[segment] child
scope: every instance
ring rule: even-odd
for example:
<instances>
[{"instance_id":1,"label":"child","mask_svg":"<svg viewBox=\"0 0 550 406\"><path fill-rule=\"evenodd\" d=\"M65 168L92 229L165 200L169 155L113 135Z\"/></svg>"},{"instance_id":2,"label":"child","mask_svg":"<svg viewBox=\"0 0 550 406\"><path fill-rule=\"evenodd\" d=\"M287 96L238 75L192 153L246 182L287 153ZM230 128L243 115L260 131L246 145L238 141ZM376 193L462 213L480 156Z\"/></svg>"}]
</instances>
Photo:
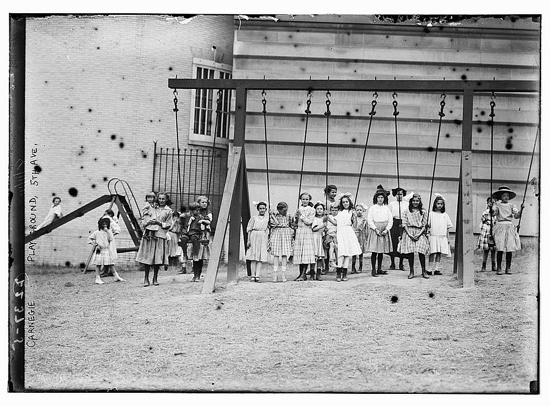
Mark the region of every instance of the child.
<instances>
[{"instance_id":1,"label":"child","mask_svg":"<svg viewBox=\"0 0 550 406\"><path fill-rule=\"evenodd\" d=\"M344 193L339 199L339 211L334 219L327 217L327 220L337 226L338 261L336 282L347 281L347 269L349 265L350 258L354 256L362 253L360 246L352 226L356 215L354 211L350 193Z\"/></svg>"},{"instance_id":2,"label":"child","mask_svg":"<svg viewBox=\"0 0 550 406\"><path fill-rule=\"evenodd\" d=\"M496 222L493 229L493 234L497 252L497 275L502 275L501 267L503 252L506 252L506 263L505 274L511 274L511 268L512 253L521 249L521 245L519 235L514 224L512 223L512 219L519 219L524 208L523 203L519 211L515 205L509 203L509 200L514 198L517 194L505 186L501 186L497 191L493 193L492 197L500 201L493 204L493 213Z\"/></svg>"},{"instance_id":3,"label":"child","mask_svg":"<svg viewBox=\"0 0 550 406\"><path fill-rule=\"evenodd\" d=\"M281 267L282 282L286 282L286 275L287 261L290 256L292 256L293 248L293 236L294 234L292 218L288 213L288 204L285 202L280 202L277 206L277 211L270 214L269 226L271 231L271 235L268 244L268 252L274 256L274 271L273 282L277 282L279 263Z\"/></svg>"},{"instance_id":4,"label":"child","mask_svg":"<svg viewBox=\"0 0 550 406\"><path fill-rule=\"evenodd\" d=\"M36 231L52 223L57 220L63 216L61 205L60 207L61 199L58 197L54 197L52 200L52 205L46 217L42 223L38 226L36 227L35 231Z\"/></svg>"},{"instance_id":5,"label":"child","mask_svg":"<svg viewBox=\"0 0 550 406\"><path fill-rule=\"evenodd\" d=\"M210 203L209 199L205 196L198 196L197 202L199 205L199 211L201 223L201 232L202 230L201 242L206 245L208 245L210 240L211 230L211 224L213 217L212 213L209 210Z\"/></svg>"},{"instance_id":6,"label":"child","mask_svg":"<svg viewBox=\"0 0 550 406\"><path fill-rule=\"evenodd\" d=\"M430 251L429 242L426 235L427 221L427 213L422 207L421 196L415 192L409 202L408 210L403 213L403 235L399 245L399 252L407 258L409 263L410 271L408 279L414 278L414 253L417 252L421 265L423 278L429 279L425 266L425 255L428 255Z\"/></svg>"},{"instance_id":7,"label":"child","mask_svg":"<svg viewBox=\"0 0 550 406\"><path fill-rule=\"evenodd\" d=\"M145 197L147 204L143 207L141 211L142 215L142 222L147 223L149 222L149 225L145 227L144 232L143 238L148 239L153 238L155 233L160 227L155 223L151 223L150 220L156 219L156 215L157 199L155 192L148 192Z\"/></svg>"},{"instance_id":8,"label":"child","mask_svg":"<svg viewBox=\"0 0 550 406\"><path fill-rule=\"evenodd\" d=\"M388 198L389 192L385 190L379 185L373 197L373 206L370 207L367 217L368 229L367 243L365 249L366 252L371 252L371 261L372 269L371 274L374 278L378 275L386 275L387 271L382 271L382 265L383 255L393 252L393 248L390 231L393 225L393 216L388 206Z\"/></svg>"},{"instance_id":9,"label":"child","mask_svg":"<svg viewBox=\"0 0 550 406\"><path fill-rule=\"evenodd\" d=\"M179 221L180 213L176 211L173 214L172 219L172 223L170 227L167 232L168 265L165 265L165 270L168 270L168 266L178 266L180 263L180 253L178 252L179 244Z\"/></svg>"},{"instance_id":10,"label":"child","mask_svg":"<svg viewBox=\"0 0 550 406\"><path fill-rule=\"evenodd\" d=\"M442 275L438 268L442 253L448 257L451 256L449 240L449 229L453 227L450 217L445 211L445 198L436 192L433 204L432 211L429 215L428 219L429 235L430 248L429 263L429 268L433 270L433 275ZM435 268L432 268L432 264L435 258ZM432 271L428 271L428 275L432 275Z\"/></svg>"},{"instance_id":11,"label":"child","mask_svg":"<svg viewBox=\"0 0 550 406\"><path fill-rule=\"evenodd\" d=\"M355 232L359 243L361 247L362 251L366 253L365 248L367 240L367 220L364 214L368 208L365 204L360 203L355 206L355 211L356 215L355 220L352 226ZM363 261L363 252L358 256L353 256L352 261L352 268L351 273L362 273ZM359 264L356 269L356 263L357 257L359 260Z\"/></svg>"},{"instance_id":12,"label":"child","mask_svg":"<svg viewBox=\"0 0 550 406\"><path fill-rule=\"evenodd\" d=\"M391 261L390 270L396 270L395 258L399 256L399 262L398 269L404 271L403 258L398 251L398 246L402 232L402 223L403 213L408 210L408 204L414 192L410 192L407 196L407 191L400 187L392 189L392 195L397 199L388 203L388 207L392 213L393 219L393 225L390 231L391 238L392 240L393 250L390 254Z\"/></svg>"},{"instance_id":13,"label":"child","mask_svg":"<svg viewBox=\"0 0 550 406\"><path fill-rule=\"evenodd\" d=\"M325 259L326 273L327 273L330 267L336 267L335 259L337 258L337 229L336 225L332 222L327 220L330 219L334 220L338 213L338 202L331 204L330 210L330 214L328 214L325 223L326 230L325 235L323 241L323 245L326 253L326 257L331 259L328 264Z\"/></svg>"},{"instance_id":14,"label":"child","mask_svg":"<svg viewBox=\"0 0 550 406\"><path fill-rule=\"evenodd\" d=\"M491 213L493 204L496 202L489 196L486 201L487 205L485 211L482 213L480 227L480 233L477 244L477 248L483 250L483 255L481 272L486 272L486 264L488 257L489 251L491 252L492 270L493 272L497 270L495 258L495 245L492 233L495 222L495 217Z\"/></svg>"},{"instance_id":15,"label":"child","mask_svg":"<svg viewBox=\"0 0 550 406\"><path fill-rule=\"evenodd\" d=\"M158 287L158 273L160 266L168 265L167 231L172 225L172 211L167 205L168 197L167 193L159 193L157 198L158 202L158 207L152 207L151 213L142 219L142 226L146 229L152 225L158 228L150 238L142 238L139 249L136 257L136 261L144 265L144 287L150 286L149 277L150 270L153 269L153 285Z\"/></svg>"},{"instance_id":16,"label":"child","mask_svg":"<svg viewBox=\"0 0 550 406\"><path fill-rule=\"evenodd\" d=\"M93 245L96 248L91 262L96 265L95 282L97 284L104 284L100 276L100 272L102 265L106 271L114 265L114 261L111 255L110 247L110 243L113 239L113 235L110 229L110 220L107 218L101 218L98 222L98 230L93 232L88 239L88 243ZM119 281L124 282L125 280L121 278L113 266L112 271L114 277L114 281L117 282Z\"/></svg>"},{"instance_id":17,"label":"child","mask_svg":"<svg viewBox=\"0 0 550 406\"><path fill-rule=\"evenodd\" d=\"M200 219L200 207L198 203L194 202L189 205L190 214L184 216L180 216L180 245L185 252L187 257L192 260L193 277L192 282L196 282L200 281L200 277L202 272L203 260L206 256L205 247L201 242L202 234Z\"/></svg>"},{"instance_id":18,"label":"child","mask_svg":"<svg viewBox=\"0 0 550 406\"><path fill-rule=\"evenodd\" d=\"M310 206L311 196L308 192L304 192L300 194L300 202L301 206L296 210L294 223L297 224L294 249L293 253L294 263L299 265L300 272L299 276L294 280L298 281L303 281L307 280L307 272L310 265L315 263L315 253L312 226L315 215L315 209Z\"/></svg>"},{"instance_id":19,"label":"child","mask_svg":"<svg viewBox=\"0 0 550 406\"><path fill-rule=\"evenodd\" d=\"M248 239L247 243L246 260L251 260L251 274L250 281L256 282L260 282L260 274L262 262L267 262L269 258L268 249L268 233L269 217L265 215L267 210L267 204L264 202L260 202L255 205L258 211L258 215L251 217L247 226Z\"/></svg>"},{"instance_id":20,"label":"child","mask_svg":"<svg viewBox=\"0 0 550 406\"><path fill-rule=\"evenodd\" d=\"M335 201L337 194L337 189L336 185L330 184L324 188L324 192L327 206L326 208L327 212L326 213L327 215L332 214L328 211L330 211L333 204L336 204L336 208L338 206L338 202ZM336 257L329 256L331 253L329 249L325 249L326 253L325 262L325 273L328 272L329 268L335 266ZM334 241L336 241L336 231L334 226L334 237ZM331 226L333 226L331 223L330 225Z\"/></svg>"},{"instance_id":21,"label":"child","mask_svg":"<svg viewBox=\"0 0 550 406\"><path fill-rule=\"evenodd\" d=\"M109 219L110 223L110 229L113 235L113 239L111 240L109 250L112 258L115 263L118 257L117 252L116 241L114 237L120 233L121 229L115 217L113 210L107 209L104 213L103 218ZM100 276L113 276L112 272L107 272L104 268L104 272ZM112 264L111 270L115 268Z\"/></svg>"},{"instance_id":22,"label":"child","mask_svg":"<svg viewBox=\"0 0 550 406\"><path fill-rule=\"evenodd\" d=\"M315 212L315 216L312 225L313 236L314 242L314 247L316 264L317 268L315 273L311 275L311 279L314 279L320 281L322 280L320 276L324 263L325 253L323 245L323 235L326 227L325 226L324 216L325 212L325 204L319 201L314 206Z\"/></svg>"}]
</instances>

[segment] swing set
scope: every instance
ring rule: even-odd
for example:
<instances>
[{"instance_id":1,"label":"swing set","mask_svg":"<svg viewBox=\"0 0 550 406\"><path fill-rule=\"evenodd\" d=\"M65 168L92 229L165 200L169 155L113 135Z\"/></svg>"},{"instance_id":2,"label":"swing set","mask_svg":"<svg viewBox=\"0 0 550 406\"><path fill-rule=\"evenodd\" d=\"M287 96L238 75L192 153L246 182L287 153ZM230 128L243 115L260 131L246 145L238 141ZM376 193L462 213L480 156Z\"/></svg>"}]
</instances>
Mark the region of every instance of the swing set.
<instances>
[{"instance_id":1,"label":"swing set","mask_svg":"<svg viewBox=\"0 0 550 406\"><path fill-rule=\"evenodd\" d=\"M228 162L228 172L211 252L202 293L206 294L214 291L221 254L227 230L229 230L227 276L227 282L236 282L242 232L246 244L246 226L251 216L246 163L246 139L245 135L248 91L262 91L262 97L268 193L268 207L270 207L269 174L267 142L266 105L266 90L278 90L307 91L305 126L299 188L301 193L303 169L312 91L326 91L326 143L325 180L328 185L329 153L328 148L331 95L330 91L374 91L370 116L356 194L357 202L373 117L376 113L378 92L392 92L395 140L397 184L400 188L398 130L398 109L397 92L420 93L441 93L438 134L430 190L428 211L431 203L442 122L444 115L446 93L462 94L462 138L458 194L454 270L462 287L474 287L474 256L472 182L472 149L473 101L475 93L499 92L514 93L539 93L539 83L535 81L474 81L417 80L291 80L239 79L168 79L168 88L176 89L235 89L235 111L233 153ZM491 133L491 190L492 186L492 137ZM532 156L528 179L531 174Z\"/></svg>"}]
</instances>

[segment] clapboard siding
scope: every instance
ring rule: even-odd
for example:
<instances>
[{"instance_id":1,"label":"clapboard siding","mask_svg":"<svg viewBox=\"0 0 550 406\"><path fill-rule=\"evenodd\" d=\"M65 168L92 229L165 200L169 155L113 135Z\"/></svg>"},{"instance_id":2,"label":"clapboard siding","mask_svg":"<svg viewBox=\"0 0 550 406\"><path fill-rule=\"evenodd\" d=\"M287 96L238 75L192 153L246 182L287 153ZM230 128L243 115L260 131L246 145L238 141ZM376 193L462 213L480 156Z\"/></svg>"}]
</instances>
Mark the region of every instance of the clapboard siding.
<instances>
[{"instance_id":1,"label":"clapboard siding","mask_svg":"<svg viewBox=\"0 0 550 406\"><path fill-rule=\"evenodd\" d=\"M521 20L516 23L491 19L466 23L462 26L440 26L429 29L416 25L377 23L372 16L282 16L277 22L254 19L236 21L233 78L246 79L420 80L540 80L540 24ZM279 199L293 200L298 193L306 118L307 91L267 91L265 132L261 91L250 91L248 95L246 131L250 191L251 199L266 193L266 138L272 201ZM526 180L539 118L539 96L531 94L496 94L494 126L489 126L491 94L476 93L474 99L472 146L474 200L483 210L485 196L489 193L491 129L494 137L493 174L495 183L507 183L521 195ZM422 194L427 202L431 186L438 132L441 95L427 90L423 93L401 92L395 95L399 113L397 120L400 181ZM356 192L373 101L373 91L345 92L330 90L328 182L337 184L340 191ZM368 205L377 183L389 188L397 185L397 161L393 97L392 92L379 92L372 122L361 181L360 196ZM462 94L447 94L441 128L433 190L456 199L462 146ZM315 200L323 199L322 190L326 181L327 120L325 92L312 92L302 180L304 190L310 190ZM538 232L537 222L531 219L522 224L522 233L534 234ZM532 177L538 173L538 154L532 168ZM456 206L451 202L449 213L456 216ZM481 213L476 206L473 213L477 218Z\"/></svg>"}]
</instances>

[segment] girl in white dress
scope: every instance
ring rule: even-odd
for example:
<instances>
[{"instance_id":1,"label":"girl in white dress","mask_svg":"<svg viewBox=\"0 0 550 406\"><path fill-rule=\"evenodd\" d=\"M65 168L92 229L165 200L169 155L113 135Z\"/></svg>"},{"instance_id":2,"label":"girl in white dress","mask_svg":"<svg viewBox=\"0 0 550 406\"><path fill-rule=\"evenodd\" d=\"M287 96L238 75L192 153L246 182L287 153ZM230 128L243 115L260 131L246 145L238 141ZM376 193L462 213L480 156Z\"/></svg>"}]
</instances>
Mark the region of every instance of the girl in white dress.
<instances>
[{"instance_id":1,"label":"girl in white dress","mask_svg":"<svg viewBox=\"0 0 550 406\"><path fill-rule=\"evenodd\" d=\"M438 268L442 254L450 258L451 255L449 243L449 229L453 227L450 217L445 211L445 199L440 195L436 193L432 209L428 219L430 249L429 262L429 269L433 269L433 275L442 275ZM435 268L431 267L435 258ZM432 271L428 270L428 275L432 275Z\"/></svg>"},{"instance_id":2,"label":"girl in white dress","mask_svg":"<svg viewBox=\"0 0 550 406\"><path fill-rule=\"evenodd\" d=\"M110 229L110 220L107 218L101 218L98 222L98 230L94 231L88 238L88 243L93 245L95 249L92 262L96 266L95 281L96 284L103 284L105 283L101 280L100 273L102 265L107 273L111 267L115 282L122 281L126 281L120 277L114 267L114 260L111 254L110 247L110 243L113 239L113 235Z\"/></svg>"},{"instance_id":3,"label":"girl in white dress","mask_svg":"<svg viewBox=\"0 0 550 406\"><path fill-rule=\"evenodd\" d=\"M355 220L356 215L354 211L350 193L344 193L339 200L339 212L335 218L327 217L327 220L336 225L337 229L338 261L336 282L347 281L347 269L349 265L351 257L355 255L360 255L362 251L355 233L353 229L352 224Z\"/></svg>"}]
</instances>

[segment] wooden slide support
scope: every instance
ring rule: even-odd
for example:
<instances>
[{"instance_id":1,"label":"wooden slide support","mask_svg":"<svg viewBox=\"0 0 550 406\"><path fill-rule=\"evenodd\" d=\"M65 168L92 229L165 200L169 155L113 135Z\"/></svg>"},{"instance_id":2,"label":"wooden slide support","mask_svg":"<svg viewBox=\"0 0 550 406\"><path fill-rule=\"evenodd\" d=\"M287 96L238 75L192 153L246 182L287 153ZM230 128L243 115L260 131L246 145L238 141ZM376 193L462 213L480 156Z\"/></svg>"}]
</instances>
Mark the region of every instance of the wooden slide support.
<instances>
[{"instance_id":1,"label":"wooden slide support","mask_svg":"<svg viewBox=\"0 0 550 406\"><path fill-rule=\"evenodd\" d=\"M227 176L222 199L212 246L212 250L205 277L202 293L205 294L214 292L219 265L229 221L231 208L233 207L236 199L241 200L242 196L236 190L241 182L237 182L246 169L244 163L244 159L241 147L235 147L233 151L233 155L229 162ZM228 269L228 282L236 280L236 268L238 264L238 251L229 257L231 264L235 269L235 277L230 278ZM240 229L241 223L241 216L231 218L231 225L237 223ZM240 235L237 241L240 242Z\"/></svg>"}]
</instances>

